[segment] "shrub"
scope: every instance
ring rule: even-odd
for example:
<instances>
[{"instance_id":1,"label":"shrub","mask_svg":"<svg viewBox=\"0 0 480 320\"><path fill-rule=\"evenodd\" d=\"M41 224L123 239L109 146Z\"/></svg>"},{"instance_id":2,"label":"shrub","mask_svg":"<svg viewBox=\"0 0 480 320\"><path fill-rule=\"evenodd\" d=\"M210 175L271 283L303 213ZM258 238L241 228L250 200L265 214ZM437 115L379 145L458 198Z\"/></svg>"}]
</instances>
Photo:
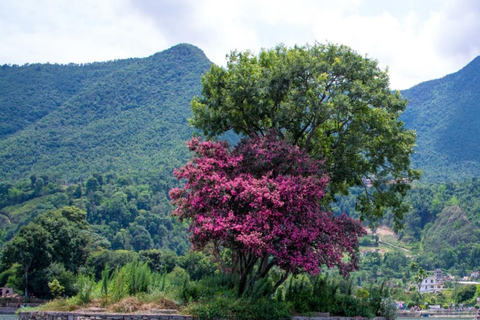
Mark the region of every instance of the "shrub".
<instances>
[{"instance_id":1,"label":"shrub","mask_svg":"<svg viewBox=\"0 0 480 320\"><path fill-rule=\"evenodd\" d=\"M38 307L37 307L35 311L74 311L78 306L78 300L75 296L71 298L65 299L61 298L52 300ZM20 310L23 312L27 312L29 310L25 309Z\"/></svg>"},{"instance_id":2,"label":"shrub","mask_svg":"<svg viewBox=\"0 0 480 320\"><path fill-rule=\"evenodd\" d=\"M381 298L380 309L380 313L379 315L384 317L388 320L391 320L396 318L396 307L395 302L391 297Z\"/></svg>"},{"instance_id":3,"label":"shrub","mask_svg":"<svg viewBox=\"0 0 480 320\"><path fill-rule=\"evenodd\" d=\"M343 316L350 317L360 316L368 318L373 318L375 315L368 304L361 300L350 295L338 295L336 299L336 303L334 305L340 307L340 313L335 313L335 315L339 315Z\"/></svg>"},{"instance_id":4,"label":"shrub","mask_svg":"<svg viewBox=\"0 0 480 320\"><path fill-rule=\"evenodd\" d=\"M48 286L50 290L51 294L54 298L57 298L63 295L65 288L61 285L57 279L52 280L54 281L48 283Z\"/></svg>"},{"instance_id":5,"label":"shrub","mask_svg":"<svg viewBox=\"0 0 480 320\"><path fill-rule=\"evenodd\" d=\"M93 289L95 282L92 277L86 275L80 274L77 276L77 280L75 285L77 292L77 300L79 304L86 304L90 302L91 297Z\"/></svg>"},{"instance_id":6,"label":"shrub","mask_svg":"<svg viewBox=\"0 0 480 320\"><path fill-rule=\"evenodd\" d=\"M230 298L221 296L206 302L191 304L184 310L198 319L213 319L217 318L241 320L267 320L290 319L291 315L288 310L288 303L276 301L264 297L253 302L252 304L251 299L239 298Z\"/></svg>"},{"instance_id":7,"label":"shrub","mask_svg":"<svg viewBox=\"0 0 480 320\"><path fill-rule=\"evenodd\" d=\"M296 277L291 277L288 283L285 298L285 300L289 302L295 312L302 313L307 312L311 310L311 299L313 295L312 293L313 287L308 277L303 275Z\"/></svg>"}]
</instances>

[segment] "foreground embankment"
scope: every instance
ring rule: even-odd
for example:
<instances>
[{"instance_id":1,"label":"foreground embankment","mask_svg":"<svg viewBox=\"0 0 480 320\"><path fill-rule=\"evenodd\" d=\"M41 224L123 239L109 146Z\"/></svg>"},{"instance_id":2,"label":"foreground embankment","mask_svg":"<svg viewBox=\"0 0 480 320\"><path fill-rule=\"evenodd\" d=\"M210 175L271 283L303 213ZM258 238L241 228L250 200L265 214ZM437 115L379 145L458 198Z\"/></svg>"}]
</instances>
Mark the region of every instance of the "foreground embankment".
<instances>
[{"instance_id":1,"label":"foreground embankment","mask_svg":"<svg viewBox=\"0 0 480 320\"><path fill-rule=\"evenodd\" d=\"M164 313L148 314L131 314L109 313L72 312L57 312L50 311L46 312L21 312L19 315L19 320L194 320L191 316ZM319 316L315 317L295 316L291 320L359 320L363 318L357 317L353 318L349 317L333 317ZM372 320L386 320L382 317L377 317Z\"/></svg>"},{"instance_id":2,"label":"foreground embankment","mask_svg":"<svg viewBox=\"0 0 480 320\"><path fill-rule=\"evenodd\" d=\"M18 307L0 307L0 314L13 314L17 311Z\"/></svg>"},{"instance_id":3,"label":"foreground embankment","mask_svg":"<svg viewBox=\"0 0 480 320\"><path fill-rule=\"evenodd\" d=\"M411 311L397 311L397 317L402 317L400 318L406 317L410 318L417 317L426 317L449 318L475 318L477 314L477 309L467 310L455 310L441 309L439 310L433 310Z\"/></svg>"},{"instance_id":4,"label":"foreground embankment","mask_svg":"<svg viewBox=\"0 0 480 320\"><path fill-rule=\"evenodd\" d=\"M45 301L37 299L30 299L34 301L29 301L27 305L26 303L23 297L17 297L15 298L0 298L0 314L12 314L16 313L17 309L21 307L21 306L28 305L30 307L36 307L40 305L45 303Z\"/></svg>"}]
</instances>

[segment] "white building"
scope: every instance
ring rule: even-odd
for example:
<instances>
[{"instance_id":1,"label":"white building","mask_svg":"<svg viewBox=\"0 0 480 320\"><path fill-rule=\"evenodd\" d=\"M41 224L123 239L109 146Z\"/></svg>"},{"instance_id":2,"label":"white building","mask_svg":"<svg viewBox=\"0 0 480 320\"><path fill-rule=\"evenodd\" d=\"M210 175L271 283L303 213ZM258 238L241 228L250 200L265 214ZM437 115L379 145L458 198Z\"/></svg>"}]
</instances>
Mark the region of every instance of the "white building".
<instances>
[{"instance_id":1,"label":"white building","mask_svg":"<svg viewBox=\"0 0 480 320\"><path fill-rule=\"evenodd\" d=\"M439 292L443 291L444 287L444 276L443 278L441 269L437 269L436 268L435 273L433 276L429 276L423 280L421 284L419 286L419 291L420 293L429 292Z\"/></svg>"}]
</instances>

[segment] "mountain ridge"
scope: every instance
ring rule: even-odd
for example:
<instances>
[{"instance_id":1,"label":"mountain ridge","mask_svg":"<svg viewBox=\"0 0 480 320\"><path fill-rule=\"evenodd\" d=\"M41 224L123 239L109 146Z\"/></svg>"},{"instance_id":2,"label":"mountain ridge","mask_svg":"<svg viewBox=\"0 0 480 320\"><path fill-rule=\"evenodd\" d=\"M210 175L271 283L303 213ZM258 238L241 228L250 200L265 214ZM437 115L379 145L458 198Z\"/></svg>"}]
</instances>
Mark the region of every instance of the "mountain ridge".
<instances>
[{"instance_id":1,"label":"mountain ridge","mask_svg":"<svg viewBox=\"0 0 480 320\"><path fill-rule=\"evenodd\" d=\"M112 69L83 84L82 88L75 90L60 103L41 116L0 140L0 162L4 163L0 171L0 179L20 179L34 173L46 170L53 172L57 171L65 175L70 179L85 178L93 171L118 170L132 162L147 163L150 169L163 163L154 159L161 149L168 155L174 149L183 160L187 153L183 144L191 135L193 131L187 124L187 119L190 113L190 101L193 96L200 93L200 77L209 67L211 63L201 50L191 45L181 44L146 58L140 58L100 63L102 69L111 65ZM161 141L161 136L166 136L165 141Z\"/></svg>"},{"instance_id":2,"label":"mountain ridge","mask_svg":"<svg viewBox=\"0 0 480 320\"><path fill-rule=\"evenodd\" d=\"M183 142L189 139L194 130L188 126L187 119L191 116L190 99L201 92L200 76L212 65L201 49L189 44L179 44L145 58L136 58L84 64L33 64L21 66L0 66L0 75L0 180L19 180L35 173L59 173L70 180L87 178L92 172L113 170L126 171L148 169L167 164L171 168L179 165L188 158ZM410 102L401 118L407 128L417 130L417 145L412 160L413 166L424 171L423 182L457 181L480 175L480 146L475 139L480 133L480 75L480 55L458 71L441 78L424 82L401 92Z\"/></svg>"},{"instance_id":3,"label":"mountain ridge","mask_svg":"<svg viewBox=\"0 0 480 320\"><path fill-rule=\"evenodd\" d=\"M458 71L442 78L421 83L409 89L402 91L402 95L411 101L401 117L407 128L417 130L417 145L413 158L413 164L424 171L424 181L438 181L460 180L480 175L480 145L476 142L476 138L480 133L480 91L480 57L476 57L474 60Z\"/></svg>"}]
</instances>

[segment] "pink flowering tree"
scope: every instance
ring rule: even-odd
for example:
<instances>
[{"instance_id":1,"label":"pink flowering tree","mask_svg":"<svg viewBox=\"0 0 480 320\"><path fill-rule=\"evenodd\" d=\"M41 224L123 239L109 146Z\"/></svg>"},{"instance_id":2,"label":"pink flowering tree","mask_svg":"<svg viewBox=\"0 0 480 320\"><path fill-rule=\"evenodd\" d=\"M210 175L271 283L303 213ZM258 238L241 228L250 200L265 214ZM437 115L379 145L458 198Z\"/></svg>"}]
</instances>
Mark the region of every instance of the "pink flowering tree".
<instances>
[{"instance_id":1,"label":"pink flowering tree","mask_svg":"<svg viewBox=\"0 0 480 320\"><path fill-rule=\"evenodd\" d=\"M325 196L328 180L324 170L323 162L311 158L297 147L275 138L274 133L263 137L246 138L231 150L227 142L200 141L197 137L186 143L194 154L191 161L173 173L178 179L185 182L182 188L175 188L170 191L172 202L176 207L173 215L190 222L191 241L195 249L201 249L212 243L218 252L227 249L230 254L231 271L239 274L238 293L242 295L249 283L266 276L272 267L276 266L283 271L282 276L275 285L274 290L291 274L307 272L313 275L320 273L322 266L339 268L340 272L345 275L357 268L358 237L366 233L360 223L344 215L337 217L323 209L322 201Z\"/></svg>"}]
</instances>

